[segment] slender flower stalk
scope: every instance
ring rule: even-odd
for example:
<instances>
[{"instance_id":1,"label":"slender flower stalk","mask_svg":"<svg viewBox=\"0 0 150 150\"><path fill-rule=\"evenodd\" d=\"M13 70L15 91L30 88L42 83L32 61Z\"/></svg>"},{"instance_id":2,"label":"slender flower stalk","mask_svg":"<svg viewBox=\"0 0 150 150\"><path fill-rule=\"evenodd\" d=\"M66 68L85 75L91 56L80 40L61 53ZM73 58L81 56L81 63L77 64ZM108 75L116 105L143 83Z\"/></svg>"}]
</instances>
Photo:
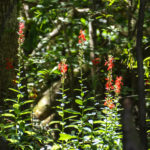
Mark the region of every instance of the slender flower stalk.
<instances>
[{"instance_id":1,"label":"slender flower stalk","mask_svg":"<svg viewBox=\"0 0 150 150\"><path fill-rule=\"evenodd\" d=\"M78 143L80 140L80 138L79 138L81 134L82 138L81 137L82 141L82 145L84 143L83 136L84 136L83 133L84 135L83 130L84 122L83 118L84 114L84 92L83 77L83 69L82 69L84 61L84 51L83 47L85 43L84 43L86 40L84 33L81 29L80 31L80 35L78 36L79 40L79 44L81 44L80 47L79 52L78 59L80 70L80 81L79 79L80 85L80 92L82 104L80 108L81 108L81 116L80 121L81 119L81 124L79 125L80 131L78 134L79 134L78 137ZM79 147L79 144L78 145Z\"/></svg>"},{"instance_id":2,"label":"slender flower stalk","mask_svg":"<svg viewBox=\"0 0 150 150\"><path fill-rule=\"evenodd\" d=\"M112 134L109 134L109 138L108 135L105 137L108 139L112 139L117 137L119 141L119 145L116 145L116 147L120 147L121 142L120 137L119 135L122 133L118 132L117 134L116 130L118 130L119 118L119 113L118 113L120 109L119 108L120 104L119 103L119 96L121 89L121 85L123 85L122 81L122 77L120 75L119 77L117 76L114 84L113 78L112 74L113 76L112 70L114 66L114 58L110 55L109 54L108 59L105 63L105 66L107 66L107 70L108 72L106 80L107 81L105 86L107 93L106 91L106 95L104 105L105 106L109 108L107 113L106 114L106 118L105 135L106 133L107 135L109 129L109 133L111 131ZM115 139L113 143L109 141L107 142L110 143L109 146L110 149L114 148ZM106 124L109 123L108 125ZM114 94L115 92L115 96Z\"/></svg>"},{"instance_id":3,"label":"slender flower stalk","mask_svg":"<svg viewBox=\"0 0 150 150\"><path fill-rule=\"evenodd\" d=\"M105 66L107 66L107 72L108 70L107 78L105 80L107 81L105 85L105 87L107 91L107 95L105 99L106 101L105 100L104 105L110 108L111 109L113 109L115 106L112 99L111 93L114 89L112 75L112 69L114 65L113 63L114 59L110 54L108 57L108 61L105 62Z\"/></svg>"},{"instance_id":4,"label":"slender flower stalk","mask_svg":"<svg viewBox=\"0 0 150 150\"><path fill-rule=\"evenodd\" d=\"M84 33L84 31L82 30L80 30L80 35L78 37L79 40L78 41L79 44L84 44L84 43L86 40Z\"/></svg>"},{"instance_id":5,"label":"slender flower stalk","mask_svg":"<svg viewBox=\"0 0 150 150\"><path fill-rule=\"evenodd\" d=\"M66 97L64 85L65 85L66 73L68 69L68 65L66 63L66 59L63 59L62 62L61 61L58 65L58 69L61 73L62 77L61 76L61 81L62 89L61 87L62 94L61 103L60 110L61 108L61 113L60 114L62 115L60 115L62 119L62 127L61 134L64 134L65 133L64 128L65 130L65 97ZM62 148L64 148L65 147L64 142L63 140L62 142Z\"/></svg>"}]
</instances>

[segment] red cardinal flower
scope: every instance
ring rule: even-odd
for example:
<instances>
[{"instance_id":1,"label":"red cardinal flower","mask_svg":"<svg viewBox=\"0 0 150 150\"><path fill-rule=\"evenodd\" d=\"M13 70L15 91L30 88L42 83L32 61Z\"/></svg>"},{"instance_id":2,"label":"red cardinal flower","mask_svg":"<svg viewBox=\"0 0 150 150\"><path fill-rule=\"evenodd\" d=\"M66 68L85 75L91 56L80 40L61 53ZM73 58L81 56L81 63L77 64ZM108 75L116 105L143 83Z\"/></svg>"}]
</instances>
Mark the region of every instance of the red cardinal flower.
<instances>
[{"instance_id":1,"label":"red cardinal flower","mask_svg":"<svg viewBox=\"0 0 150 150\"><path fill-rule=\"evenodd\" d=\"M93 65L96 65L100 63L100 58L94 58L92 61Z\"/></svg>"},{"instance_id":2,"label":"red cardinal flower","mask_svg":"<svg viewBox=\"0 0 150 150\"><path fill-rule=\"evenodd\" d=\"M113 90L114 89L113 84L113 82L112 84L113 80L109 78L105 78L106 81L107 79L106 85L105 83L106 90L111 90L112 89Z\"/></svg>"},{"instance_id":3,"label":"red cardinal flower","mask_svg":"<svg viewBox=\"0 0 150 150\"><path fill-rule=\"evenodd\" d=\"M68 65L66 64L59 63L58 66L58 70L60 70L62 74L65 74L66 73L68 69Z\"/></svg>"},{"instance_id":4,"label":"red cardinal flower","mask_svg":"<svg viewBox=\"0 0 150 150\"><path fill-rule=\"evenodd\" d=\"M114 58L111 56L109 56L108 61L105 62L105 66L108 65L108 66L107 70L111 70L112 69L114 65L113 62Z\"/></svg>"},{"instance_id":5,"label":"red cardinal flower","mask_svg":"<svg viewBox=\"0 0 150 150\"><path fill-rule=\"evenodd\" d=\"M106 106L110 108L111 109L115 107L115 106L112 101L113 100L107 99L106 100L104 103L104 106Z\"/></svg>"},{"instance_id":6,"label":"red cardinal flower","mask_svg":"<svg viewBox=\"0 0 150 150\"><path fill-rule=\"evenodd\" d=\"M25 27L25 26L23 22L20 22L19 25L19 32L18 30L19 38L18 39L19 43L23 43L24 39L24 31L23 31Z\"/></svg>"},{"instance_id":7,"label":"red cardinal flower","mask_svg":"<svg viewBox=\"0 0 150 150\"><path fill-rule=\"evenodd\" d=\"M112 103L107 106L111 109L112 109L116 106Z\"/></svg>"},{"instance_id":8,"label":"red cardinal flower","mask_svg":"<svg viewBox=\"0 0 150 150\"><path fill-rule=\"evenodd\" d=\"M115 86L115 93L118 94L119 94L121 89L121 85L123 85L122 81L122 77L120 76L121 77L116 77Z\"/></svg>"},{"instance_id":9,"label":"red cardinal flower","mask_svg":"<svg viewBox=\"0 0 150 150\"><path fill-rule=\"evenodd\" d=\"M79 44L84 42L85 40L86 42L85 34L84 36L84 31L82 30L80 30L80 35L78 37L79 41L78 42Z\"/></svg>"}]
</instances>

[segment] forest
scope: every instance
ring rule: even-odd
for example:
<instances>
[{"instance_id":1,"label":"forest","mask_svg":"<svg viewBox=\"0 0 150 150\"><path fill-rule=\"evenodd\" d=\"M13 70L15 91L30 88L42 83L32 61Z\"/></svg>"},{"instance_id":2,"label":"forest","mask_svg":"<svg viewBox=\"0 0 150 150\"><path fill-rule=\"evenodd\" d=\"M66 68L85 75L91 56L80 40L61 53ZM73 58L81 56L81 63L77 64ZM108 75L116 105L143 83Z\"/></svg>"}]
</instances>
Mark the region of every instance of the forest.
<instances>
[{"instance_id":1,"label":"forest","mask_svg":"<svg viewBox=\"0 0 150 150\"><path fill-rule=\"evenodd\" d=\"M150 36L150 0L0 0L0 150L150 150Z\"/></svg>"}]
</instances>

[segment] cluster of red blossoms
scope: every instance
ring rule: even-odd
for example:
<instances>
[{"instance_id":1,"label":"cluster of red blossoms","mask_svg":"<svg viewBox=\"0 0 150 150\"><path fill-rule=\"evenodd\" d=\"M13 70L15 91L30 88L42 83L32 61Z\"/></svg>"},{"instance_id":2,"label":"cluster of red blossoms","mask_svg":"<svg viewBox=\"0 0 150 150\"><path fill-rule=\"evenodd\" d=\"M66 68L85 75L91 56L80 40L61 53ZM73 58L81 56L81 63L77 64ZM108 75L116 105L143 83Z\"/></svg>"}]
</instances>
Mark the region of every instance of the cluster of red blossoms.
<instances>
[{"instance_id":1,"label":"cluster of red blossoms","mask_svg":"<svg viewBox=\"0 0 150 150\"><path fill-rule=\"evenodd\" d=\"M111 56L109 56L108 59L108 61L106 61L105 66L107 65L108 66L107 71L108 69L108 75L106 79L107 81L105 87L106 85L106 89L109 93L111 91L109 90L114 90L115 94L117 95L119 94L121 89L121 85L123 85L122 81L122 77L120 76L121 77L116 77L115 84L113 87L112 73L112 69L114 65L113 62L114 58ZM104 99L106 99L106 102L105 100L104 105L110 108L111 109L115 107L115 105L112 100L108 97Z\"/></svg>"},{"instance_id":2,"label":"cluster of red blossoms","mask_svg":"<svg viewBox=\"0 0 150 150\"><path fill-rule=\"evenodd\" d=\"M113 80L110 78L105 78L106 81L107 79L106 85L105 83L106 90L109 90L107 91L112 90L114 89L113 83Z\"/></svg>"},{"instance_id":3,"label":"cluster of red blossoms","mask_svg":"<svg viewBox=\"0 0 150 150\"><path fill-rule=\"evenodd\" d=\"M122 80L121 82L122 78L120 75L120 77L116 77L115 86L115 93L118 94L119 94L121 89L121 85L123 85Z\"/></svg>"},{"instance_id":4,"label":"cluster of red blossoms","mask_svg":"<svg viewBox=\"0 0 150 150\"><path fill-rule=\"evenodd\" d=\"M58 70L60 70L62 74L65 74L66 73L68 69L68 65L64 63L62 63L62 62L58 64Z\"/></svg>"},{"instance_id":5,"label":"cluster of red blossoms","mask_svg":"<svg viewBox=\"0 0 150 150\"><path fill-rule=\"evenodd\" d=\"M113 62L114 58L111 56L109 56L108 61L105 62L105 66L108 65L108 66L107 70L111 70L112 69L114 65Z\"/></svg>"},{"instance_id":6,"label":"cluster of red blossoms","mask_svg":"<svg viewBox=\"0 0 150 150\"><path fill-rule=\"evenodd\" d=\"M93 65L96 65L100 63L100 58L94 58L92 61Z\"/></svg>"},{"instance_id":7,"label":"cluster of red blossoms","mask_svg":"<svg viewBox=\"0 0 150 150\"><path fill-rule=\"evenodd\" d=\"M18 39L19 43L23 43L24 39L24 31L23 31L25 27L23 22L20 22L19 25L19 32L18 30L19 38Z\"/></svg>"},{"instance_id":8,"label":"cluster of red blossoms","mask_svg":"<svg viewBox=\"0 0 150 150\"><path fill-rule=\"evenodd\" d=\"M14 67L11 60L9 59L11 58L6 58L6 69L9 70L14 68Z\"/></svg>"},{"instance_id":9,"label":"cluster of red blossoms","mask_svg":"<svg viewBox=\"0 0 150 150\"><path fill-rule=\"evenodd\" d=\"M110 108L111 109L113 109L115 106L112 101L113 100L108 99L108 101L105 97L106 101L104 102L104 106L106 106Z\"/></svg>"},{"instance_id":10,"label":"cluster of red blossoms","mask_svg":"<svg viewBox=\"0 0 150 150\"><path fill-rule=\"evenodd\" d=\"M79 40L78 43L80 44L84 42L85 40L86 42L85 34L84 36L84 31L82 30L80 30L80 35L78 36Z\"/></svg>"}]
</instances>

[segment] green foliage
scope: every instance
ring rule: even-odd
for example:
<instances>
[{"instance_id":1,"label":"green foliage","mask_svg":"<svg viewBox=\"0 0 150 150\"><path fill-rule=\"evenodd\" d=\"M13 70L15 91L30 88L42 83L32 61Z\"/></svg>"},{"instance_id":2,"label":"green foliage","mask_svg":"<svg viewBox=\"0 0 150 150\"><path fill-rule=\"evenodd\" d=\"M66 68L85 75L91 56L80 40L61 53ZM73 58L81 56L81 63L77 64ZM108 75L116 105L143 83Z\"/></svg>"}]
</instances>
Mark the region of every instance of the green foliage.
<instances>
[{"instance_id":1,"label":"green foliage","mask_svg":"<svg viewBox=\"0 0 150 150\"><path fill-rule=\"evenodd\" d=\"M120 118L120 105L118 101L118 97L114 97L114 93L110 96L115 101L116 109L111 110L103 105L103 98L109 93L105 93L105 79L107 72L103 65L108 54L112 54L116 62L114 70L114 74L123 74L126 81L122 94L123 96L136 94L136 80L137 64L135 52L135 38L136 24L139 6L139 0L132 1L122 0L104 0L97 2L85 0L81 1L71 0L66 1L52 0L38 0L25 0L31 9L28 13L31 18L26 18L26 32L24 44L19 47L26 55L19 54L22 62L19 66L17 77L17 87L9 89L16 94L16 98L11 98L5 99L5 103L9 104L9 108L1 116L3 122L0 126L2 135L9 141L11 145L17 149L39 149L45 145L51 145L53 150L64 149L80 149L93 150L122 149L121 141L122 137L120 130L121 126L119 122ZM34 122L34 118L31 118L32 114L32 108L43 93L43 91L53 85L54 81L60 80L61 73L58 70L57 64L65 58L69 66L68 72L60 90L60 94L55 107L53 108L57 110L57 119L50 122L45 128L38 123ZM150 23L147 20L144 24L144 35L143 44L145 81L150 81L149 76L149 56L148 52L150 39L148 37ZM24 69L26 76L28 92L31 93L34 87L37 91L38 96L35 100L25 99L26 95L21 74ZM84 30L87 40L84 45L77 44L78 36L80 29ZM94 46L94 51L91 50L91 41L89 29L89 23L91 20L93 24ZM146 104L149 109L149 82L146 86ZM100 64L94 66L91 62L94 56L100 58ZM146 10L146 18L149 19L149 12ZM80 77L75 71L80 69ZM90 74L94 69L94 76ZM78 85L75 79L78 77ZM58 30L54 36L51 35ZM74 83L78 86L74 88ZM71 82L69 86L67 82ZM149 117L147 121L149 125ZM129 77L131 73L132 78ZM59 30L58 26L61 26ZM75 107L70 106L75 105Z\"/></svg>"}]
</instances>

